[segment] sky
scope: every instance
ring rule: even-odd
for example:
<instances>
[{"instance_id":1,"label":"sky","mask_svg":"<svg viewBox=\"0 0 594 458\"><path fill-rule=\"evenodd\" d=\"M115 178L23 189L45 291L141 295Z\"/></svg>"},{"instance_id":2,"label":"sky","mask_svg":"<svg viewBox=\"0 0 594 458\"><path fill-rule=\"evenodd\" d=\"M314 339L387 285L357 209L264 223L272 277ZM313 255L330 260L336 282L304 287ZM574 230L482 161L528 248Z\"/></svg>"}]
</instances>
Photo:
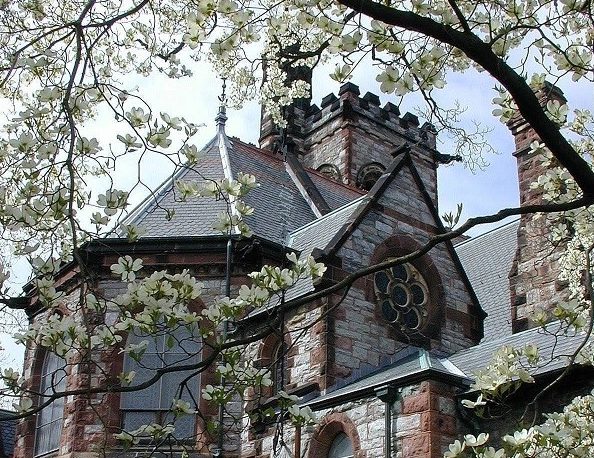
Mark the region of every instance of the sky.
<instances>
[{"instance_id":1,"label":"sky","mask_svg":"<svg viewBox=\"0 0 594 458\"><path fill-rule=\"evenodd\" d=\"M469 109L463 116L463 123L470 127L475 120L493 129L487 138L496 153L484 157L490 165L482 170L471 170L463 164L457 163L447 166L440 166L438 172L439 208L440 214L455 210L457 203L463 203L462 221L469 217L494 213L503 207L518 206L518 195L516 161L512 154L514 149L512 137L508 129L492 116L493 105L491 101L496 95L493 81L471 69L467 73L451 75L445 88L439 92L438 98L442 104L451 104L456 100ZM203 125L193 142L200 148L215 135L215 119L219 104L218 98L222 85L206 63L198 63L193 77L177 80L170 80L160 76L154 76L147 79L134 78L143 93L152 105L154 112L164 111L174 116L183 116L190 121ZM256 102L250 102L241 110L228 109L227 134L257 145L259 130L260 109ZM374 72L362 67L354 76L352 82L359 86L362 95L369 91L380 95L382 105L389 101L398 104L396 99L380 93ZM578 84L562 87L571 107L594 108L594 94ZM166 163L147 159L142 165L145 179L155 187L170 175L172 167ZM331 92L338 93L339 84L329 79L324 71L316 71L312 86L312 103L319 104L323 96ZM8 335L0 333L0 342L5 349L0 356L17 367L21 366L23 350L14 345ZM113 123L106 117L100 116L88 129L90 134L101 136L107 132L115 137ZM123 163L117 177L122 185L133 182L137 165L134 159ZM451 140L443 136L438 139L438 148L442 153L457 154ZM400 104L400 113L413 112L420 99L413 95ZM490 229L493 225L474 228L469 234L476 235ZM132 196L133 204L141 201L144 196L140 191ZM27 274L22 269L19 275L13 275L21 280Z\"/></svg>"}]
</instances>

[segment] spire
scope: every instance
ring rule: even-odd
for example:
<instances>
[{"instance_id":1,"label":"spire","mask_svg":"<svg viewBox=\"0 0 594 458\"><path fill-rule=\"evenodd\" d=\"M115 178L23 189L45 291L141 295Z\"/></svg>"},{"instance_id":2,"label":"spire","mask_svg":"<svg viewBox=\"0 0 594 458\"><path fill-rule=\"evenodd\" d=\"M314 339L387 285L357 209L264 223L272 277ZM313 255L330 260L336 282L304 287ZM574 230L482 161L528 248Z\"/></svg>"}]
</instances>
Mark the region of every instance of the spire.
<instances>
[{"instance_id":1,"label":"spire","mask_svg":"<svg viewBox=\"0 0 594 458\"><path fill-rule=\"evenodd\" d=\"M225 124L227 120L226 111L226 92L225 94L226 86L226 78L222 78L222 93L218 98L220 103L219 106L219 110L215 120L217 127L218 133L224 133L225 129Z\"/></svg>"}]
</instances>

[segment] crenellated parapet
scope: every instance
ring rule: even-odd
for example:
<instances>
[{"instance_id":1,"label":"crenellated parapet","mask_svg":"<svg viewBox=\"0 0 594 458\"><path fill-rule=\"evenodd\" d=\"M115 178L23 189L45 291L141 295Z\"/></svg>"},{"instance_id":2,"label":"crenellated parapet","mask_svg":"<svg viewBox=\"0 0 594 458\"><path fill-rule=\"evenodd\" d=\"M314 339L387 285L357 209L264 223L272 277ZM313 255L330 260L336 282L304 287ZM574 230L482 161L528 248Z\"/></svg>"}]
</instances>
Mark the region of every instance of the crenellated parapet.
<instances>
[{"instance_id":1,"label":"crenellated parapet","mask_svg":"<svg viewBox=\"0 0 594 458\"><path fill-rule=\"evenodd\" d=\"M411 146L411 152L425 184L435 203L437 200L436 169L437 169L436 134L435 128L429 123L421 124L417 116L411 113L401 114L397 106L389 102L382 107L378 95L368 92L361 97L359 87L350 82L342 85L337 95L329 94L322 99L320 105L311 105L303 118L303 132L300 139L303 146L297 150L300 159L305 166L330 175L345 184L368 190L388 166L394 158L394 154L405 144Z\"/></svg>"},{"instance_id":2,"label":"crenellated parapet","mask_svg":"<svg viewBox=\"0 0 594 458\"><path fill-rule=\"evenodd\" d=\"M338 116L349 117L356 116L367 119L370 123L377 124L409 142L422 145L434 149L436 137L435 129L432 124L426 122L421 126L417 116L409 112L401 115L399 108L388 101L382 108L379 96L370 92L360 97L360 91L358 86L352 83L345 83L339 88L338 96L333 93L326 95L322 100L319 107L315 105L311 105L305 116L305 136L312 136L326 124Z\"/></svg>"}]
</instances>

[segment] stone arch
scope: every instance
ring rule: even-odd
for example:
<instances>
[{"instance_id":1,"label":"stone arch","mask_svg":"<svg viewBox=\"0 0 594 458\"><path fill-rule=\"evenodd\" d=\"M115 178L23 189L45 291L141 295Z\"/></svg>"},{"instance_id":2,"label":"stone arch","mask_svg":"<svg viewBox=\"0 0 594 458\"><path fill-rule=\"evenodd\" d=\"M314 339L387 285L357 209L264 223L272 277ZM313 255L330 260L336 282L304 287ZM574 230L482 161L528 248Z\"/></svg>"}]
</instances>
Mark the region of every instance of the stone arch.
<instances>
[{"instance_id":1,"label":"stone arch","mask_svg":"<svg viewBox=\"0 0 594 458\"><path fill-rule=\"evenodd\" d=\"M276 370L275 366L278 362L279 353L281 344L281 337L278 333L274 332L263 339L258 350L258 358L256 362L256 366L262 368L269 368L273 372L271 376L275 375ZM283 384L285 388L291 383L290 378L290 360L289 355L291 352L291 336L287 333L283 336L285 353L284 356L285 360L284 369L284 379ZM276 395L279 387L274 384L269 387L263 387L260 396L265 399ZM273 376L273 382L276 380Z\"/></svg>"},{"instance_id":2,"label":"stone arch","mask_svg":"<svg viewBox=\"0 0 594 458\"><path fill-rule=\"evenodd\" d=\"M334 412L329 414L321 421L312 438L309 449L308 458L326 458L330 450L332 443L338 434L343 433L347 435L351 442L353 450L353 456L356 458L364 458L365 454L361 449L361 445L360 440L356 426L350 418L345 413L339 412Z\"/></svg>"}]
</instances>

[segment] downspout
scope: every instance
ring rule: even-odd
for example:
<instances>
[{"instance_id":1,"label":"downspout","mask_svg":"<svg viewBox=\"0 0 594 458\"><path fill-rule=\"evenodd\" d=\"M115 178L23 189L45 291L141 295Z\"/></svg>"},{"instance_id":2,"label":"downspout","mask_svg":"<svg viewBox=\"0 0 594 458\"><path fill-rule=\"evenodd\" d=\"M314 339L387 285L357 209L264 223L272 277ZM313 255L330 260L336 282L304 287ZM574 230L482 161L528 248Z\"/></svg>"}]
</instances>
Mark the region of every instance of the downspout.
<instances>
[{"instance_id":1,"label":"downspout","mask_svg":"<svg viewBox=\"0 0 594 458\"><path fill-rule=\"evenodd\" d=\"M389 385L384 387L383 387L376 390L376 395L380 400L384 402L385 408L385 435L384 442L385 458L390 458L393 456L392 451L392 408L394 403L398 397L399 390L395 387Z\"/></svg>"},{"instance_id":2,"label":"downspout","mask_svg":"<svg viewBox=\"0 0 594 458\"><path fill-rule=\"evenodd\" d=\"M230 297L232 264L233 248L233 239L230 233L227 241L226 256L225 292L226 297ZM218 415L219 431L217 448L213 454L214 457L223 457L224 435L224 407L222 403L219 407ZM229 324L226 319L223 323L222 336L224 341L226 340L229 328ZM221 386L225 386L225 378L221 376Z\"/></svg>"},{"instance_id":3,"label":"downspout","mask_svg":"<svg viewBox=\"0 0 594 458\"><path fill-rule=\"evenodd\" d=\"M296 458L300 458L301 456L301 428L300 424L295 426L294 447L294 457Z\"/></svg>"}]
</instances>

